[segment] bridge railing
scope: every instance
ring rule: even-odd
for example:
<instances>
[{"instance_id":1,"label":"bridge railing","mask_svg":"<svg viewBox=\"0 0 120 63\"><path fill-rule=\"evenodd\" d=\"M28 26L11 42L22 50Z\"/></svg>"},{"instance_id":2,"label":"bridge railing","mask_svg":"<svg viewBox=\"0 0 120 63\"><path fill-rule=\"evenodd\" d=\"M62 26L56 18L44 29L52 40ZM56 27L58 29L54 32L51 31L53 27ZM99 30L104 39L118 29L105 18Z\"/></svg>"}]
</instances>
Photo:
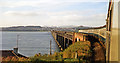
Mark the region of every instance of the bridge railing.
<instances>
[{"instance_id":1,"label":"bridge railing","mask_svg":"<svg viewBox=\"0 0 120 63\"><path fill-rule=\"evenodd\" d=\"M79 30L79 32L89 33L93 33L101 36L104 38L106 38L106 29L88 29L86 30Z\"/></svg>"}]
</instances>

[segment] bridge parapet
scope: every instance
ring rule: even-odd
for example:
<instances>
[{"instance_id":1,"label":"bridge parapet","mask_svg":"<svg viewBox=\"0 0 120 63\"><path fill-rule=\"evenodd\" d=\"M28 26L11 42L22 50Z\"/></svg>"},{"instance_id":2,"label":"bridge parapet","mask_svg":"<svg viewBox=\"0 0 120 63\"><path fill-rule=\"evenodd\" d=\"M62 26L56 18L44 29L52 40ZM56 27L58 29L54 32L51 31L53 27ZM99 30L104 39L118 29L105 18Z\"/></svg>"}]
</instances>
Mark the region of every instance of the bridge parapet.
<instances>
[{"instance_id":1,"label":"bridge parapet","mask_svg":"<svg viewBox=\"0 0 120 63\"><path fill-rule=\"evenodd\" d=\"M106 29L105 28L103 29L89 29L83 30L79 30L79 32L88 33L92 33L102 36L104 38L106 38Z\"/></svg>"}]
</instances>

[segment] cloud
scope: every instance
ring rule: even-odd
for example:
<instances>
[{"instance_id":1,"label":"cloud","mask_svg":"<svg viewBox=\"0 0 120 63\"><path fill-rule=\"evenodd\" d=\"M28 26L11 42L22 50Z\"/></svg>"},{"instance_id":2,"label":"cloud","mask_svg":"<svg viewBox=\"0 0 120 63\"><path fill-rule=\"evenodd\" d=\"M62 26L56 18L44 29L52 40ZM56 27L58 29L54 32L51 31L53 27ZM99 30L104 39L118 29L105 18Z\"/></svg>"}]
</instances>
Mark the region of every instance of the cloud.
<instances>
[{"instance_id":1,"label":"cloud","mask_svg":"<svg viewBox=\"0 0 120 63\"><path fill-rule=\"evenodd\" d=\"M77 7L73 5L77 3L75 2L81 2L81 0L20 0L14 1L16 0L8 1L10 0L6 1L0 2L0 7L10 7L6 9L5 10L5 11L1 13L1 17L4 17L4 19L2 18L2 19L6 24L10 25L11 22L11 25L17 25L17 24L21 25L25 24L23 25L29 24L42 25L46 25L50 26L52 25L56 26L67 25L100 25L105 24L105 20L106 18L105 14L101 14L104 12L96 12L100 10L96 10L96 8L91 9L92 5L89 10L88 7L86 11L86 8L78 9L74 10L74 7L73 10L71 6L78 8ZM34 9L28 10L24 9L29 7L24 7L25 6L32 6L29 8L32 8ZM49 9L45 9L45 10L44 12L43 8L49 8ZM35 10L37 9L32 7L38 7L37 10ZM56 9L60 11L57 11L56 12L55 8L58 8ZM20 8L15 8L17 7L22 7ZM52 10L49 10L50 8ZM100 5L99 3L98 5ZM65 9L66 7L66 11ZM63 8L60 8L61 7ZM101 11L101 8L100 9ZM21 22L22 21L24 22Z\"/></svg>"},{"instance_id":2,"label":"cloud","mask_svg":"<svg viewBox=\"0 0 120 63\"><path fill-rule=\"evenodd\" d=\"M47 7L59 5L63 5L64 2L60 1L48 0L34 1L35 0L31 1L8 1L0 2L0 7L8 7L12 8L25 6L38 7Z\"/></svg>"},{"instance_id":3,"label":"cloud","mask_svg":"<svg viewBox=\"0 0 120 63\"><path fill-rule=\"evenodd\" d=\"M18 1L15 0L11 1L7 0L9 1L0 1L0 7L8 7L12 8L25 6L38 7L44 7L48 6L46 7L52 6L61 5L66 5L67 3L67 5L72 3L81 2L108 2L108 0L23 0L25 1L21 0L16 0ZM64 4L64 3L65 3L66 4Z\"/></svg>"},{"instance_id":4,"label":"cloud","mask_svg":"<svg viewBox=\"0 0 120 63\"><path fill-rule=\"evenodd\" d=\"M7 16L35 16L39 15L39 14L35 12L24 11L18 12L20 11L7 11L9 12L5 12L4 15Z\"/></svg>"},{"instance_id":5,"label":"cloud","mask_svg":"<svg viewBox=\"0 0 120 63\"><path fill-rule=\"evenodd\" d=\"M104 20L106 19L105 14L101 14L89 15L85 16L87 15L82 15L82 14L76 11L77 12L43 12L45 13L41 12L35 12L38 14L33 15L35 14L31 15L33 14L31 13L28 14L27 12L27 15L23 13L21 14L17 14L17 13L15 14L12 12L14 14L10 15L11 13L5 14L7 15L9 14L9 16L7 16L6 15L5 20L2 21L6 22L6 25L11 23L13 25L18 25L16 24L21 25L27 25L31 24L36 25L41 25L52 26L56 26L71 25L82 25L91 26L95 26L104 25L106 21Z\"/></svg>"},{"instance_id":6,"label":"cloud","mask_svg":"<svg viewBox=\"0 0 120 63\"><path fill-rule=\"evenodd\" d=\"M68 11L54 12L42 12L44 11L35 12L21 11L23 12L19 11L7 11L9 12L5 12L4 15L7 16L12 17L10 18L12 21L13 17L15 20L20 20L25 22L28 21L32 22L33 23L38 22L35 24L41 23L42 26L43 24L51 26L52 25L56 26L67 25L94 25L92 24L96 25L100 25L105 24L106 15L104 14L93 14L95 15L91 14L88 13L91 13L92 12L84 11ZM88 14L89 14L89 15L84 15L85 13ZM26 15L28 18L25 18ZM28 23L30 22L26 22ZM20 16L22 17L19 17ZM32 17L29 17L30 16ZM34 16L36 17L33 17Z\"/></svg>"},{"instance_id":7,"label":"cloud","mask_svg":"<svg viewBox=\"0 0 120 63\"><path fill-rule=\"evenodd\" d=\"M0 6L3 7L8 7L12 8L24 6L37 6L41 3L40 2L34 1L20 1L16 2L12 1L7 1L3 2L0 2Z\"/></svg>"},{"instance_id":8,"label":"cloud","mask_svg":"<svg viewBox=\"0 0 120 63\"><path fill-rule=\"evenodd\" d=\"M2 14L5 16L41 16L39 15L44 16L65 16L63 17L74 16L72 17L77 16L81 16L79 15L85 16L83 15L88 14L94 11L89 11L91 12L87 11L60 11L56 12L42 11L7 11Z\"/></svg>"},{"instance_id":9,"label":"cloud","mask_svg":"<svg viewBox=\"0 0 120 63\"><path fill-rule=\"evenodd\" d=\"M104 25L106 21L105 20L105 14L98 14L94 15L85 16L79 15L72 15L58 16L51 16L51 18L47 20L50 22L53 22L50 24L55 25L56 23L57 26L64 25L85 25L90 26L88 25L94 26ZM93 25L93 24L94 24L95 25Z\"/></svg>"}]
</instances>

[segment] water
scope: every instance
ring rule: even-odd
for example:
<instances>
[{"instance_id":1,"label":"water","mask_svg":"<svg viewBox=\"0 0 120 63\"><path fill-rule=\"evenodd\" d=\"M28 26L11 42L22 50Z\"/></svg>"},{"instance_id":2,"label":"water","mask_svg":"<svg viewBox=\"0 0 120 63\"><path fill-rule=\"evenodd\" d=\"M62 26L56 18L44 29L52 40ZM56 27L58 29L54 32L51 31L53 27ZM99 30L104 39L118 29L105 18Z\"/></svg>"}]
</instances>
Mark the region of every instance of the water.
<instances>
[{"instance_id":1,"label":"water","mask_svg":"<svg viewBox=\"0 0 120 63\"><path fill-rule=\"evenodd\" d=\"M19 35L18 45L19 49L19 53L20 53L26 56L33 56L37 53L45 54L49 54L50 52L50 40L52 40L52 45L51 43L52 47L52 53L59 51L58 47L52 36L50 32L2 32L2 49L5 50L10 50L17 46L16 43L17 45L17 35Z\"/></svg>"}]
</instances>

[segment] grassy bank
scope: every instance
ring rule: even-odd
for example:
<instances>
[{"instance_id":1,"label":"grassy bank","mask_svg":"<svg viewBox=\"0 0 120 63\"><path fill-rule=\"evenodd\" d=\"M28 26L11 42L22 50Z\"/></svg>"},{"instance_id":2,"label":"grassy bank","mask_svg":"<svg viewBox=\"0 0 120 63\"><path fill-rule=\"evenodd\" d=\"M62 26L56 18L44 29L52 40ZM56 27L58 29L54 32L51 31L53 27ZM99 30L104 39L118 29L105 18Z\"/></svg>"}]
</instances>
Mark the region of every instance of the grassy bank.
<instances>
[{"instance_id":1,"label":"grassy bank","mask_svg":"<svg viewBox=\"0 0 120 63\"><path fill-rule=\"evenodd\" d=\"M46 55L41 55L40 53L35 55L34 57L31 57L31 60L34 61L65 61L70 62L68 61L72 62L76 62L80 61L83 62L88 61L89 63L90 59L89 59L91 56L91 48L90 50L91 45L90 42L86 41L87 42L77 42L71 45L66 49L62 52L55 52L55 53L51 55L45 54Z\"/></svg>"},{"instance_id":2,"label":"grassy bank","mask_svg":"<svg viewBox=\"0 0 120 63\"><path fill-rule=\"evenodd\" d=\"M17 61L23 60L21 61L25 61L29 60L29 62L37 63L40 62L46 62L44 63L49 62L62 62L60 63L65 62L88 62L91 60L89 59L91 56L91 52L90 48L91 46L90 42L86 41L87 42L77 42L71 45L66 49L62 52L55 52L55 53L51 55L47 54L41 55L40 53L36 54L35 55L35 56L28 58L30 59L25 59L23 58Z\"/></svg>"}]
</instances>

